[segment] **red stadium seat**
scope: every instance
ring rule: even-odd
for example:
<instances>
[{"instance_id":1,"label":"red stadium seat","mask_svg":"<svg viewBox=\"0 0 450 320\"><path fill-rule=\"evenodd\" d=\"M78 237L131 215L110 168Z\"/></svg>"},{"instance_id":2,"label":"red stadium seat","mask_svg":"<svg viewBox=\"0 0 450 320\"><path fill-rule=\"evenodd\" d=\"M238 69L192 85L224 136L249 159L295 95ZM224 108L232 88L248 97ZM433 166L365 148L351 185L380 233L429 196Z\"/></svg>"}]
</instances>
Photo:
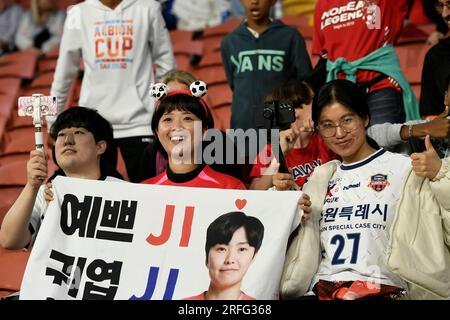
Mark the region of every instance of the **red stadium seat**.
<instances>
[{"instance_id":1,"label":"red stadium seat","mask_svg":"<svg viewBox=\"0 0 450 320\"><path fill-rule=\"evenodd\" d=\"M283 16L281 19L282 22L287 25L291 26L295 28L306 27L304 26L309 26L309 20L308 16Z\"/></svg>"},{"instance_id":2,"label":"red stadium seat","mask_svg":"<svg viewBox=\"0 0 450 320\"><path fill-rule=\"evenodd\" d=\"M225 132L226 130L230 128L231 110L231 105L225 105L218 108L215 108L211 110L214 121L214 126L215 128Z\"/></svg>"},{"instance_id":3,"label":"red stadium seat","mask_svg":"<svg viewBox=\"0 0 450 320\"><path fill-rule=\"evenodd\" d=\"M217 84L208 87L208 92L206 96L206 100L208 104L208 106L212 109L217 108L228 105L231 105L232 101L232 92L228 84Z\"/></svg>"},{"instance_id":4,"label":"red stadium seat","mask_svg":"<svg viewBox=\"0 0 450 320\"><path fill-rule=\"evenodd\" d=\"M225 71L222 65L212 65L214 66L210 66L202 68L198 68L194 69L194 72L197 77L197 79L199 79L203 81L209 86L211 86L215 84L227 83L227 79L226 76Z\"/></svg>"},{"instance_id":5,"label":"red stadium seat","mask_svg":"<svg viewBox=\"0 0 450 320\"><path fill-rule=\"evenodd\" d=\"M49 86L46 87L34 88L25 87L21 93L21 96L31 96L36 93L38 93L48 96L50 95L50 91L51 87Z\"/></svg>"},{"instance_id":6,"label":"red stadium seat","mask_svg":"<svg viewBox=\"0 0 450 320\"><path fill-rule=\"evenodd\" d=\"M234 30L238 27L242 20L243 19L236 19L230 18L224 23L213 27L207 28L203 31L202 38L203 39L207 38L208 37L218 37L216 36L222 37L228 34Z\"/></svg>"},{"instance_id":7,"label":"red stadium seat","mask_svg":"<svg viewBox=\"0 0 450 320\"><path fill-rule=\"evenodd\" d=\"M24 186L27 181L26 162L19 161L21 162L14 162L10 163L0 166L0 186Z\"/></svg>"},{"instance_id":8,"label":"red stadium seat","mask_svg":"<svg viewBox=\"0 0 450 320\"><path fill-rule=\"evenodd\" d=\"M37 61L37 53L30 51L24 51L20 52L14 53L0 57L0 77L16 77L26 79L31 79L33 78Z\"/></svg>"},{"instance_id":9,"label":"red stadium seat","mask_svg":"<svg viewBox=\"0 0 450 320\"><path fill-rule=\"evenodd\" d=\"M1 194L0 201L0 206L5 206L10 207L16 200L19 195L23 189L23 185L17 186L4 186L0 185L0 196Z\"/></svg>"},{"instance_id":10,"label":"red stadium seat","mask_svg":"<svg viewBox=\"0 0 450 320\"><path fill-rule=\"evenodd\" d=\"M30 153L28 152L12 152L8 153L1 153L0 156L0 167L4 165L6 165L13 162L26 162L28 161L30 157Z\"/></svg>"},{"instance_id":11,"label":"red stadium seat","mask_svg":"<svg viewBox=\"0 0 450 320\"><path fill-rule=\"evenodd\" d=\"M59 47L55 48L47 52L44 57L46 58L44 59L48 59L57 60L59 56Z\"/></svg>"},{"instance_id":12,"label":"red stadium seat","mask_svg":"<svg viewBox=\"0 0 450 320\"><path fill-rule=\"evenodd\" d=\"M406 44L395 46L396 51L400 61L400 65L406 77L411 84L420 84L421 80L421 75L425 56L430 47L423 43L412 43Z\"/></svg>"},{"instance_id":13,"label":"red stadium seat","mask_svg":"<svg viewBox=\"0 0 450 320\"><path fill-rule=\"evenodd\" d=\"M181 54L188 55L194 54L202 56L203 52L203 43L200 41L195 40L197 41L180 41L173 43L173 48L175 56Z\"/></svg>"},{"instance_id":14,"label":"red stadium seat","mask_svg":"<svg viewBox=\"0 0 450 320\"><path fill-rule=\"evenodd\" d=\"M55 59L46 59L38 62L38 70L39 74L43 74L49 72L53 73L54 72L56 68L57 60Z\"/></svg>"},{"instance_id":15,"label":"red stadium seat","mask_svg":"<svg viewBox=\"0 0 450 320\"><path fill-rule=\"evenodd\" d=\"M17 97L19 92L21 83L20 84L20 79L14 78L0 78L0 92L3 93L10 95L10 96ZM2 107L0 104L0 108Z\"/></svg>"},{"instance_id":16,"label":"red stadium seat","mask_svg":"<svg viewBox=\"0 0 450 320\"><path fill-rule=\"evenodd\" d=\"M172 43L174 44L178 42L181 42L192 41L193 32L189 31L177 30L173 30L169 32L169 33L171 40Z\"/></svg>"},{"instance_id":17,"label":"red stadium seat","mask_svg":"<svg viewBox=\"0 0 450 320\"><path fill-rule=\"evenodd\" d=\"M13 251L11 252L7 252L0 255L0 297L5 297L16 292L20 291L20 287L28 260L30 255L30 251Z\"/></svg>"},{"instance_id":18,"label":"red stadium seat","mask_svg":"<svg viewBox=\"0 0 450 320\"><path fill-rule=\"evenodd\" d=\"M220 51L213 51L215 52L211 52L204 54L197 67L220 66L224 67L223 66L222 60L221 53Z\"/></svg>"},{"instance_id":19,"label":"red stadium seat","mask_svg":"<svg viewBox=\"0 0 450 320\"><path fill-rule=\"evenodd\" d=\"M28 88L46 88L51 87L52 81L53 83L54 74L50 72L51 73L45 73L41 75L40 75L34 79Z\"/></svg>"}]
</instances>

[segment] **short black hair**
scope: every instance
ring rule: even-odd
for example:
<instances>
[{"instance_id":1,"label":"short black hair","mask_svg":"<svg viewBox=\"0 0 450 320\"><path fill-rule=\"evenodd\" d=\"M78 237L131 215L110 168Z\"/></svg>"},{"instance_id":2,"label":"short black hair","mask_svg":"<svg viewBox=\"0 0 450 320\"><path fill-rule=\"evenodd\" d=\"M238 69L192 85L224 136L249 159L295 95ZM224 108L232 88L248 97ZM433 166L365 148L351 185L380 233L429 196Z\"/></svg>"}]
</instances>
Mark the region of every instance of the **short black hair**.
<instances>
[{"instance_id":1,"label":"short black hair","mask_svg":"<svg viewBox=\"0 0 450 320\"><path fill-rule=\"evenodd\" d=\"M206 259L208 262L208 253L212 247L218 244L228 244L233 236L234 232L241 227L244 227L247 237L249 245L255 248L255 255L261 247L264 235L264 226L260 220L257 217L247 216L244 212L236 211L223 214L214 220L208 227L205 246Z\"/></svg>"},{"instance_id":2,"label":"short black hair","mask_svg":"<svg viewBox=\"0 0 450 320\"><path fill-rule=\"evenodd\" d=\"M366 94L363 89L353 82L348 80L343 79L341 80L333 80L325 84L320 90L317 99L313 108L313 120L315 124L319 124L320 115L324 108L336 102L344 106L359 116L360 118L364 119L367 117L370 121L370 113ZM376 150L380 148L375 140L366 135L366 139L370 146Z\"/></svg>"},{"instance_id":3,"label":"short black hair","mask_svg":"<svg viewBox=\"0 0 450 320\"><path fill-rule=\"evenodd\" d=\"M111 176L123 179L119 172L116 170L118 154L117 146L114 140L112 127L108 120L101 116L96 110L79 106L72 107L59 114L56 120L50 130L50 136L56 141L59 132L64 129L69 128L83 128L92 133L96 142L105 141L107 145L105 151L101 156L100 163L101 176ZM52 177L52 178L56 175L65 175L62 170L58 170ZM57 165L55 156L54 160Z\"/></svg>"},{"instance_id":4,"label":"short black hair","mask_svg":"<svg viewBox=\"0 0 450 320\"><path fill-rule=\"evenodd\" d=\"M314 123L318 124L320 115L324 108L336 102L341 104L355 113L361 118L370 117L369 109L366 96L362 88L358 87L358 85L348 80L333 80L324 85L319 92L316 104L313 109L313 119Z\"/></svg>"}]
</instances>

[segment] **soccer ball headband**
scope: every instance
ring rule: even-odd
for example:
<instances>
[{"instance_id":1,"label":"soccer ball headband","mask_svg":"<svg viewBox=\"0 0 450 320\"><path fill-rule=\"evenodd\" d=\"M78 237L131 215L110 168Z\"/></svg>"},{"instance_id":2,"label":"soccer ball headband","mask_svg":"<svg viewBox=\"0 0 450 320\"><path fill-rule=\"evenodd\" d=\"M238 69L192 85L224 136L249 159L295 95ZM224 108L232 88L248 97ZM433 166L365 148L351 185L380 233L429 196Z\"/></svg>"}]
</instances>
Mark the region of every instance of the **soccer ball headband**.
<instances>
[{"instance_id":1,"label":"soccer ball headband","mask_svg":"<svg viewBox=\"0 0 450 320\"><path fill-rule=\"evenodd\" d=\"M208 115L209 111L207 107L205 102L201 99L207 92L207 87L206 83L200 80L195 80L189 87L190 90L174 90L170 91L167 85L163 83L152 84L150 88L150 94L153 99L157 100L156 111L160 107L161 101L170 96L177 94L183 94L197 98L203 107L206 114Z\"/></svg>"}]
</instances>

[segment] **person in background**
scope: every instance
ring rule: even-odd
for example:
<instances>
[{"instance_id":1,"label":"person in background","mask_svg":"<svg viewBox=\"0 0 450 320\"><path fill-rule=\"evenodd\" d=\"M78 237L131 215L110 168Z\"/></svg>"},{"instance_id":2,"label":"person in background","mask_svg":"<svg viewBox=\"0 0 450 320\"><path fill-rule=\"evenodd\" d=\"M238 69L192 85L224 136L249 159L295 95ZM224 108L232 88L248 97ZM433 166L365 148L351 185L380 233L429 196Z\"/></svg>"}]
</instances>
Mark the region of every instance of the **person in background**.
<instances>
[{"instance_id":1,"label":"person in background","mask_svg":"<svg viewBox=\"0 0 450 320\"><path fill-rule=\"evenodd\" d=\"M15 35L24 10L18 4L14 4L12 0L0 0L0 55L5 53L10 52L15 50Z\"/></svg>"},{"instance_id":2,"label":"person in background","mask_svg":"<svg viewBox=\"0 0 450 320\"><path fill-rule=\"evenodd\" d=\"M51 89L51 95L58 97L59 112L65 107L72 81L79 69L81 58L84 64L84 72L80 95L79 104L97 107L99 113L112 124L116 142L120 149L131 182L139 182L144 178L139 176L139 164L144 149L153 140L153 134L149 125L155 107L148 94L150 84L167 72L175 68L175 61L170 38L162 17L160 4L156 1L138 0L87 0L70 8L64 29L59 56ZM51 125L53 118L47 116L47 120ZM152 73L155 65L156 74Z\"/></svg>"},{"instance_id":3,"label":"person in background","mask_svg":"<svg viewBox=\"0 0 450 320\"><path fill-rule=\"evenodd\" d=\"M441 15L438 11L440 11L440 7L436 11L436 7L438 4L438 0L422 0L425 13L428 18L436 24L436 31L431 34L426 42L431 45L436 45L441 39L445 38L449 30L448 22L442 20Z\"/></svg>"},{"instance_id":4,"label":"person in background","mask_svg":"<svg viewBox=\"0 0 450 320\"><path fill-rule=\"evenodd\" d=\"M230 129L255 129L264 125L263 112L264 98L267 93L275 87L289 80L302 80L312 69L304 39L297 30L269 17L270 11L276 0L242 0L241 2L245 9L246 19L231 33L222 40L221 46L222 58L228 82L233 92L233 96Z\"/></svg>"},{"instance_id":5,"label":"person in background","mask_svg":"<svg viewBox=\"0 0 450 320\"><path fill-rule=\"evenodd\" d=\"M54 148L55 159L59 168L48 181L50 182L58 175L76 178L111 181L122 181L122 176L116 171L117 157L117 147L114 142L111 124L94 110L81 107L72 107L60 114L53 125L50 132L56 142ZM0 246L9 249L19 249L33 244L45 215L47 205L46 190L51 187L51 183L43 184L48 175L46 159L40 151L34 150L30 152L30 159L27 164L27 183L19 196L7 213L0 228Z\"/></svg>"},{"instance_id":6,"label":"person in background","mask_svg":"<svg viewBox=\"0 0 450 320\"><path fill-rule=\"evenodd\" d=\"M388 122L393 123L402 123L406 121L420 119L419 106L410 86L400 67L398 58L393 46L402 28L410 0L369 0L365 1L339 0L318 0L315 11L315 16L313 42L313 54L327 59L326 65L327 77L326 81L337 79L347 79L356 83L367 91L368 103L371 115L370 125Z\"/></svg>"},{"instance_id":7,"label":"person in background","mask_svg":"<svg viewBox=\"0 0 450 320\"><path fill-rule=\"evenodd\" d=\"M31 11L27 12L22 16L15 38L16 46L21 50L27 50L29 49L35 51L40 55L44 54L60 45L65 18L66 16L64 11L58 9L54 0L31 0Z\"/></svg>"}]
</instances>

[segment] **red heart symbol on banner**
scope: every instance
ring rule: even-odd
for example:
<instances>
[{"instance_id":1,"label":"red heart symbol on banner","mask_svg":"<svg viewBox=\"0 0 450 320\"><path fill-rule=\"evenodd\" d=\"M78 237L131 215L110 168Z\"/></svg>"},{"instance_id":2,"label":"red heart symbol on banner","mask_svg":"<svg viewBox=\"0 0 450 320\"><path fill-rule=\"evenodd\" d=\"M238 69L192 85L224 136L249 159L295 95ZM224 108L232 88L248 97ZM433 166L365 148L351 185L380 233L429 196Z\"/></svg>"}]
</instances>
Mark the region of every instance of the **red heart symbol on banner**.
<instances>
[{"instance_id":1,"label":"red heart symbol on banner","mask_svg":"<svg viewBox=\"0 0 450 320\"><path fill-rule=\"evenodd\" d=\"M247 202L247 200L243 199L237 199L235 202L236 207L240 210L246 206Z\"/></svg>"}]
</instances>

